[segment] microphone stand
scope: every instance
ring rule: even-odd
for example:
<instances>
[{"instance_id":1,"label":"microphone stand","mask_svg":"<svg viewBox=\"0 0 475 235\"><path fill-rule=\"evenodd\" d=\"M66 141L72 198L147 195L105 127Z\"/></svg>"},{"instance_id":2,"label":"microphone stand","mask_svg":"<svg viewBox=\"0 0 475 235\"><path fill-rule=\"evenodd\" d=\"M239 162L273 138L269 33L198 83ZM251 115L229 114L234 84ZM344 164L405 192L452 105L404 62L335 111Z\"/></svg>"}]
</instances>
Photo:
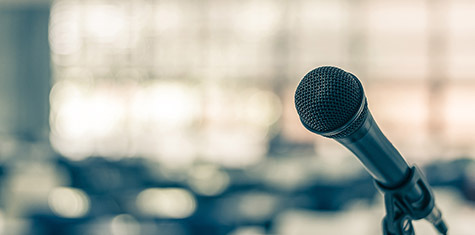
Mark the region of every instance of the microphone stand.
<instances>
[{"instance_id":1,"label":"microphone stand","mask_svg":"<svg viewBox=\"0 0 475 235\"><path fill-rule=\"evenodd\" d=\"M384 196L386 214L383 220L383 235L415 235L414 229L412 224L412 220L418 220L424 218L433 224L435 227L441 234L446 235L448 229L442 218L440 211L435 205L434 198L427 181L417 166L413 166L410 170L410 173L408 179L400 185L394 188L388 188L375 181L375 185ZM410 200L407 195L416 188L419 188L422 193L422 197L415 201Z\"/></svg>"}]
</instances>

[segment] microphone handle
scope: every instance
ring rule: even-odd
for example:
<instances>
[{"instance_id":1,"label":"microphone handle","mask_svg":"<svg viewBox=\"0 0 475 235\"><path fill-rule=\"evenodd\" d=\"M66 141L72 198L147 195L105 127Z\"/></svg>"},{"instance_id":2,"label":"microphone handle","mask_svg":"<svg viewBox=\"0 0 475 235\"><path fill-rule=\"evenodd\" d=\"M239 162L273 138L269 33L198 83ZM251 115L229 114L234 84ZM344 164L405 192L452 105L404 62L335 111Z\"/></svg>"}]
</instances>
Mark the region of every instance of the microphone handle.
<instances>
[{"instance_id":1,"label":"microphone handle","mask_svg":"<svg viewBox=\"0 0 475 235\"><path fill-rule=\"evenodd\" d=\"M441 216L440 210L436 207L430 187L422 173L416 166L410 167L402 156L381 131L368 109L367 117L360 128L348 137L334 139L354 153L374 179L377 187L385 196L387 215L385 218L384 226L385 230L393 225L393 222L395 210L390 209L397 200L403 207L401 210L412 216L412 219L419 219L424 218L433 224L441 234L447 234L447 227Z\"/></svg>"},{"instance_id":2,"label":"microphone handle","mask_svg":"<svg viewBox=\"0 0 475 235\"><path fill-rule=\"evenodd\" d=\"M405 160L397 150L385 136L380 129L372 116L370 111L368 109L367 117L361 127L350 136L343 138L334 139L343 145L357 156L367 170L377 182L387 188L395 188L407 181L410 175L410 170L409 166ZM416 187L407 195L411 200L416 201L420 199L423 193Z\"/></svg>"},{"instance_id":3,"label":"microphone handle","mask_svg":"<svg viewBox=\"0 0 475 235\"><path fill-rule=\"evenodd\" d=\"M409 171L409 167L407 163L401 155L391 143L384 135L376 123L369 110L368 109L367 117L361 127L348 137L334 139L354 153L363 164L369 173L380 183L387 187L394 187L400 184L408 177Z\"/></svg>"}]
</instances>

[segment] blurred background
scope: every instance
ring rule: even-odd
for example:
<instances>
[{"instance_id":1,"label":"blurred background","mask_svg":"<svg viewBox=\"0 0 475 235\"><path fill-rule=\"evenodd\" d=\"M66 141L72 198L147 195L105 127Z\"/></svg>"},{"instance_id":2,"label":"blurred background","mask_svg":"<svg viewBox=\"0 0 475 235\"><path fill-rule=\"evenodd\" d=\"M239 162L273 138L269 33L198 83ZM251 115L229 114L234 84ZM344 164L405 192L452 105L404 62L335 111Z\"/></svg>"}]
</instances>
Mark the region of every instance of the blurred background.
<instances>
[{"instance_id":1,"label":"blurred background","mask_svg":"<svg viewBox=\"0 0 475 235\"><path fill-rule=\"evenodd\" d=\"M302 127L293 104L294 91L300 80L307 72L318 66L333 65L352 72L362 80L371 110L381 129L411 164L418 163L435 189L436 198L453 235L472 234L475 211L475 44L475 2L466 0L204 0L0 0L0 234L9 234L194 235L334 234L381 235L381 220L385 213L381 196L374 188L371 178L352 154L332 140L311 134ZM437 234L426 221L415 223L417 234Z\"/></svg>"}]
</instances>

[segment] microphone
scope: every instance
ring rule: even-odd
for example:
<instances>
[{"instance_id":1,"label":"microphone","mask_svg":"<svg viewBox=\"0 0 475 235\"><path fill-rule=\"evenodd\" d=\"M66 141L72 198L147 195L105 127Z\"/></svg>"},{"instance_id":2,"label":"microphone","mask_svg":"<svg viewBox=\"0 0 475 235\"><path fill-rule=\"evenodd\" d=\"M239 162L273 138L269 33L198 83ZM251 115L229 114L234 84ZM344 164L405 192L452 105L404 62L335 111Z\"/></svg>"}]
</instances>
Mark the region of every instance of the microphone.
<instances>
[{"instance_id":1,"label":"microphone","mask_svg":"<svg viewBox=\"0 0 475 235\"><path fill-rule=\"evenodd\" d=\"M428 184L420 170L416 166L410 167L401 155L381 131L370 113L362 85L356 76L341 69L329 66L324 66L315 69L306 74L296 89L295 98L295 104L297 112L304 127L312 132L335 140L354 153L374 179L377 187L385 196L387 215L383 222L383 227L385 234L405 234L413 228L410 220L424 218L433 224L441 234L447 234L447 228L438 209L435 205L434 198ZM399 233L394 226L405 227ZM401 223L399 226L390 223ZM409 226L401 224L409 222Z\"/></svg>"}]
</instances>

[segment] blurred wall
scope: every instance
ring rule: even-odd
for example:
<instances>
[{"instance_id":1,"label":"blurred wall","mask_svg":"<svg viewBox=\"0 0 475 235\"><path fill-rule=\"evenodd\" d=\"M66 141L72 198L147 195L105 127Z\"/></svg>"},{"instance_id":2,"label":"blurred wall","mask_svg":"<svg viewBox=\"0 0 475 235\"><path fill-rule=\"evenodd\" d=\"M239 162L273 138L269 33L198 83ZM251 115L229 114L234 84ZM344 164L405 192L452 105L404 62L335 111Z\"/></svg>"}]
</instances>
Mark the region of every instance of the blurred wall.
<instances>
[{"instance_id":1,"label":"blurred wall","mask_svg":"<svg viewBox=\"0 0 475 235\"><path fill-rule=\"evenodd\" d=\"M51 85L51 76L48 34L49 15L50 11L48 4L29 6L4 6L0 8L0 61L0 133L6 136L10 135L15 136L19 139L29 141L47 141L49 137L49 93Z\"/></svg>"}]
</instances>

